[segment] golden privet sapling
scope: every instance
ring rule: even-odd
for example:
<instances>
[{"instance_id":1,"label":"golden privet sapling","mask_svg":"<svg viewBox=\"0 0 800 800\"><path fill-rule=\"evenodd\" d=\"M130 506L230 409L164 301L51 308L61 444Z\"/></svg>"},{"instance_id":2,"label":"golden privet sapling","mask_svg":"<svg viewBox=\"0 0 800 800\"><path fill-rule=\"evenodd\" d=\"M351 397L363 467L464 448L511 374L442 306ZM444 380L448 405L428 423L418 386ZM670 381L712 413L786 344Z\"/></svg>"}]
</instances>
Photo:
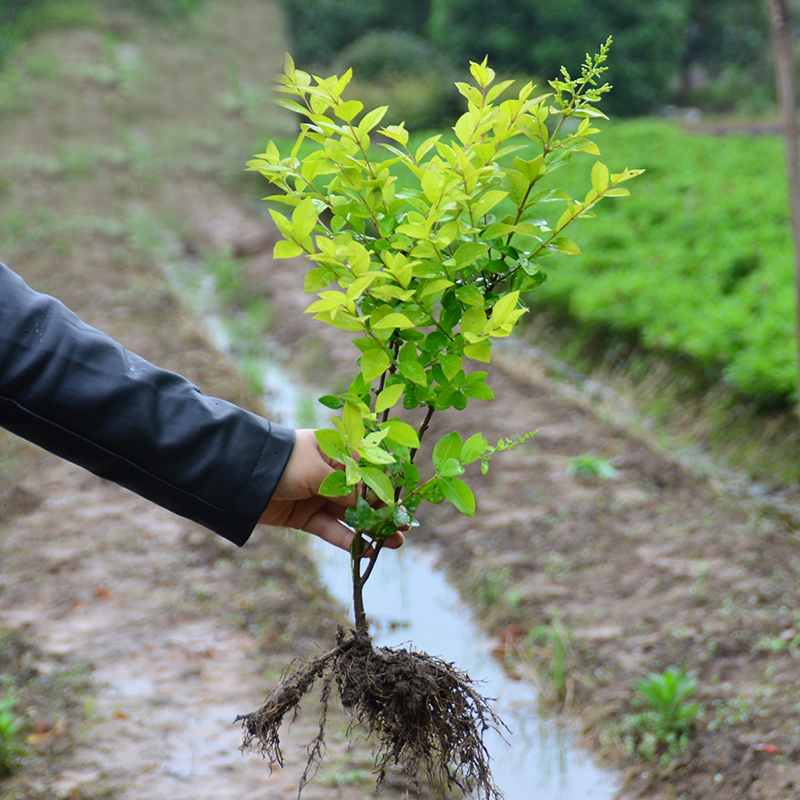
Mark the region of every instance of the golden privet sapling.
<instances>
[{"instance_id":1,"label":"golden privet sapling","mask_svg":"<svg viewBox=\"0 0 800 800\"><path fill-rule=\"evenodd\" d=\"M350 551L356 630L340 635L333 650L292 668L259 711L243 717L246 746L257 742L273 763L282 761L277 727L317 679L322 679L320 734L311 745L301 788L322 753L325 717L334 682L345 706L377 736L379 781L389 766L398 765L413 781L422 770L434 785L470 786L486 797L498 797L482 738L486 728L501 725L467 676L449 664L423 653L372 647L362 593L388 536L415 523L421 502L448 502L466 516L476 513L475 497L462 476L467 465L479 461L485 473L491 457L532 434L490 445L480 432L464 440L456 429L436 440L427 465L416 458L434 413L494 398L479 362L489 363L493 339L509 336L526 311L522 298L546 278L541 264L552 254L579 255L579 247L564 232L576 219L587 218L602 199L629 194L622 184L640 172L632 169L613 175L599 159L591 165L589 189L582 199L572 198L549 177L575 154L597 155L594 121L605 116L595 106L610 86L599 84L611 39L592 57L588 56L577 79L563 69L545 94L535 94L531 82L511 93L513 81L497 82L486 61L469 65L473 82L455 84L469 106L449 135L434 135L412 146L403 124L378 127L387 107L366 111L357 99L344 99L351 73L319 79L297 69L287 54L278 103L302 116L301 131L289 155L283 158L273 142L248 165L280 190L268 200L290 206L290 212L269 211L284 238L275 245L275 258L305 257L313 264L305 276L305 290L318 296L306 310L320 321L353 334L357 371L346 392L321 398L322 404L340 411L330 428L316 432L321 450L344 466L324 480L319 492L332 497L357 493L356 505L344 517L356 534ZM312 152L300 158L302 143L311 142Z\"/></svg>"}]
</instances>

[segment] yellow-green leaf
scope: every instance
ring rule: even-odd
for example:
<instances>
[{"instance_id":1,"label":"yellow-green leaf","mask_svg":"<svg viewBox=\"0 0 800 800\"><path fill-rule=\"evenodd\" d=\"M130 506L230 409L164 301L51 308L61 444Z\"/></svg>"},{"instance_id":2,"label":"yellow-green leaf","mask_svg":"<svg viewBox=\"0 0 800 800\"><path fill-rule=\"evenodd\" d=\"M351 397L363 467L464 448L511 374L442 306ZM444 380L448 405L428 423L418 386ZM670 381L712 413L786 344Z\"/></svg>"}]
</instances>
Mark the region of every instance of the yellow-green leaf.
<instances>
[{"instance_id":1,"label":"yellow-green leaf","mask_svg":"<svg viewBox=\"0 0 800 800\"><path fill-rule=\"evenodd\" d=\"M414 448L418 448L420 444L418 434L412 426L395 418L389 420L380 427L388 429L388 437L398 444L408 447Z\"/></svg>"},{"instance_id":2,"label":"yellow-green leaf","mask_svg":"<svg viewBox=\"0 0 800 800\"><path fill-rule=\"evenodd\" d=\"M375 409L376 413L382 412L392 407L398 402L404 391L405 385L400 383L388 387L381 391L376 400ZM363 357L362 362L363 365Z\"/></svg>"},{"instance_id":3,"label":"yellow-green leaf","mask_svg":"<svg viewBox=\"0 0 800 800\"><path fill-rule=\"evenodd\" d=\"M373 325L373 329L394 329L398 328L403 329L414 327L414 323L407 317L403 314L395 312L386 315Z\"/></svg>"},{"instance_id":4,"label":"yellow-green leaf","mask_svg":"<svg viewBox=\"0 0 800 800\"><path fill-rule=\"evenodd\" d=\"M406 361L399 364L399 371L403 376L412 382L423 386L427 386L427 378L423 367L417 361Z\"/></svg>"},{"instance_id":5,"label":"yellow-green leaf","mask_svg":"<svg viewBox=\"0 0 800 800\"><path fill-rule=\"evenodd\" d=\"M481 342L477 343L465 345L463 349L464 355L469 358L486 363L490 362L491 358L491 345L487 342Z\"/></svg>"},{"instance_id":6,"label":"yellow-green leaf","mask_svg":"<svg viewBox=\"0 0 800 800\"><path fill-rule=\"evenodd\" d=\"M365 468L361 469L363 482L372 489L381 501L389 505L394 504L394 491L390 479L386 474L375 468Z\"/></svg>"},{"instance_id":7,"label":"yellow-green leaf","mask_svg":"<svg viewBox=\"0 0 800 800\"><path fill-rule=\"evenodd\" d=\"M283 239L276 242L273 252L274 259L291 258L295 257L303 253L303 248L295 242Z\"/></svg>"},{"instance_id":8,"label":"yellow-green leaf","mask_svg":"<svg viewBox=\"0 0 800 800\"><path fill-rule=\"evenodd\" d=\"M352 446L360 443L364 436L365 430L361 411L357 405L346 401L342 415L342 420L348 445Z\"/></svg>"},{"instance_id":9,"label":"yellow-green leaf","mask_svg":"<svg viewBox=\"0 0 800 800\"><path fill-rule=\"evenodd\" d=\"M293 238L297 241L301 241L311 234L316 224L317 218L316 210L312 199L307 197L297 205L292 214Z\"/></svg>"},{"instance_id":10,"label":"yellow-green leaf","mask_svg":"<svg viewBox=\"0 0 800 800\"><path fill-rule=\"evenodd\" d=\"M608 187L609 181L609 171L607 166L598 161L593 165L591 173L591 180L593 188L597 191L598 194L603 192Z\"/></svg>"},{"instance_id":11,"label":"yellow-green leaf","mask_svg":"<svg viewBox=\"0 0 800 800\"><path fill-rule=\"evenodd\" d=\"M364 378L367 382L370 382L380 375L389 367L391 360L388 354L382 349L370 349L361 356L361 371Z\"/></svg>"}]
</instances>

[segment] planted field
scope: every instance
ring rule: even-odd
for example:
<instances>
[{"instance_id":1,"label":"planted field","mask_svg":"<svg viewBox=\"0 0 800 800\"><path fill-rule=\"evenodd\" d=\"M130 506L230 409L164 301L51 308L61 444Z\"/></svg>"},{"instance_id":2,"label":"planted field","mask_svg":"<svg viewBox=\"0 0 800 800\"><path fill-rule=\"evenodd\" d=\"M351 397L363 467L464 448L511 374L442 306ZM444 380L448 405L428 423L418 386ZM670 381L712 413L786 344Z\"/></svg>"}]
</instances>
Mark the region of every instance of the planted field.
<instances>
[{"instance_id":1,"label":"planted field","mask_svg":"<svg viewBox=\"0 0 800 800\"><path fill-rule=\"evenodd\" d=\"M648 348L689 356L712 373L719 373L736 391L753 396L762 404L788 403L795 397L797 376L792 255L781 142L777 136L756 137L737 134L717 136L686 133L666 122L648 120L604 125L599 141L603 161L615 172L628 166L647 170L631 184L632 199L605 202L590 225L580 221L571 230L585 255L568 260L560 255L545 263L548 279L536 294L536 303L555 305L579 323L634 335ZM580 199L585 191L570 163L556 177Z\"/></svg>"}]
</instances>

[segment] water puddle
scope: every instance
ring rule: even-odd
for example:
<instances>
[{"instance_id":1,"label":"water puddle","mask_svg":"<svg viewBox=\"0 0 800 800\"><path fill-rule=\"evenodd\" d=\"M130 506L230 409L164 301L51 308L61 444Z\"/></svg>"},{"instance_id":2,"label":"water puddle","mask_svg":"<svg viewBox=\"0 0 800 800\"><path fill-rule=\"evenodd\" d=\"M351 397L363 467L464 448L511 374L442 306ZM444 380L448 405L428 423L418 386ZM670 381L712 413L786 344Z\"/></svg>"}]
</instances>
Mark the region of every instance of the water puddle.
<instances>
[{"instance_id":1,"label":"water puddle","mask_svg":"<svg viewBox=\"0 0 800 800\"><path fill-rule=\"evenodd\" d=\"M365 604L368 610L373 634L380 645L405 645L444 658L469 673L484 695L495 699L495 709L511 731L504 741L494 734L488 741L496 783L508 800L609 800L615 796L619 788L610 773L600 770L587 755L573 746L561 725L539 713L535 687L508 674L491 654L488 643L471 618L470 610L436 567L434 554L410 547L383 555L365 589ZM264 399L281 423L294 427L315 424L308 419L309 399L325 393L304 385L276 359L270 341L262 341L255 357L253 343L240 341L237 326L218 314L211 277L191 280L176 266L169 273L174 285L207 325L215 345L234 354L247 350L249 372L255 363L269 392ZM352 608L348 556L315 539L314 548L323 579L331 593L345 606Z\"/></svg>"}]
</instances>

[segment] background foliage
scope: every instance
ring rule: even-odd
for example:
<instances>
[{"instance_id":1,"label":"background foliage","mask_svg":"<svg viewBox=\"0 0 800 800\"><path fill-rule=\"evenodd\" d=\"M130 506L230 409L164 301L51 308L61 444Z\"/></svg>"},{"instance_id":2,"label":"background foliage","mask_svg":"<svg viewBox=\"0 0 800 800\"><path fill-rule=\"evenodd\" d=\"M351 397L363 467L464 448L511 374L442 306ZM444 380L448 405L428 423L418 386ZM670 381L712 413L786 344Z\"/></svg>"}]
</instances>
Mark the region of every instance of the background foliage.
<instances>
[{"instance_id":1,"label":"background foliage","mask_svg":"<svg viewBox=\"0 0 800 800\"><path fill-rule=\"evenodd\" d=\"M743 103L758 104L773 97L768 25L762 4L746 0L657 0L645 4L634 0L507 0L497 5L476 0L421 0L400 4L382 0L343 0L285 0L296 59L302 64L331 64L337 53L373 30L404 31L426 39L448 57L454 70L462 70L469 59L489 58L502 72L539 75L547 80L557 74L560 64L577 64L611 33L616 44L608 78L615 87L606 105L613 114L640 115L668 102L697 103L727 110Z\"/></svg>"},{"instance_id":2,"label":"background foliage","mask_svg":"<svg viewBox=\"0 0 800 800\"><path fill-rule=\"evenodd\" d=\"M611 167L630 161L646 169L637 182L635 203L609 204L591 225L576 224L575 238L586 255L561 266L554 260L548 264L548 278L532 301L541 307L554 305L585 325L634 336L649 348L686 356L713 374L720 374L738 391L755 397L763 405L788 403L795 397L797 345L794 330L793 266L781 143L778 137L692 135L667 122L643 120L605 126L601 145ZM572 164L559 173L559 181L570 189Z\"/></svg>"}]
</instances>

